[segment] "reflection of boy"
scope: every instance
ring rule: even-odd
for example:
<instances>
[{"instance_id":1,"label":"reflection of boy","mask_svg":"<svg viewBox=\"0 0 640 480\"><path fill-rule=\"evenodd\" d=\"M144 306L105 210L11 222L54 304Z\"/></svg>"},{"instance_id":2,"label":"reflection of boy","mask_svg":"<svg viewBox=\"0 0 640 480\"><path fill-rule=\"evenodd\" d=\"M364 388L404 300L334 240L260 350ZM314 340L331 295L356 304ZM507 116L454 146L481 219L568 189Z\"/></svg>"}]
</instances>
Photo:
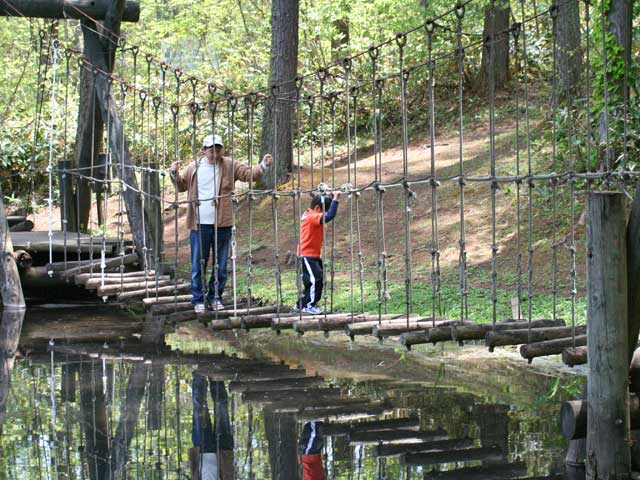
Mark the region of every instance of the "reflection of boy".
<instances>
[{"instance_id":1,"label":"reflection of boy","mask_svg":"<svg viewBox=\"0 0 640 480\"><path fill-rule=\"evenodd\" d=\"M209 381L209 390L214 403L214 409L215 427L213 427L207 403L207 379L201 375L194 372L192 384L192 397L193 405L192 442L194 447L189 452L189 460L192 480L230 480L234 478L233 471L233 454L234 444L229 417L227 393L223 382L215 381Z\"/></svg>"},{"instance_id":2,"label":"reflection of boy","mask_svg":"<svg viewBox=\"0 0 640 480\"><path fill-rule=\"evenodd\" d=\"M322 422L307 422L304 426L299 441L299 445L300 453L299 460L302 464L303 474L303 480L325 480L321 451L323 447L322 426Z\"/></svg>"},{"instance_id":3,"label":"reflection of boy","mask_svg":"<svg viewBox=\"0 0 640 480\"><path fill-rule=\"evenodd\" d=\"M335 192L332 200L330 195L318 195L314 197L309 208L304 213L301 218L300 229L300 243L298 249L298 253L304 286L304 299L296 304L295 310L302 309L305 313L314 314L323 313L317 308L317 304L322 297L323 281L323 265L321 254L324 237L325 225L335 218L339 204L340 192Z\"/></svg>"}]
</instances>

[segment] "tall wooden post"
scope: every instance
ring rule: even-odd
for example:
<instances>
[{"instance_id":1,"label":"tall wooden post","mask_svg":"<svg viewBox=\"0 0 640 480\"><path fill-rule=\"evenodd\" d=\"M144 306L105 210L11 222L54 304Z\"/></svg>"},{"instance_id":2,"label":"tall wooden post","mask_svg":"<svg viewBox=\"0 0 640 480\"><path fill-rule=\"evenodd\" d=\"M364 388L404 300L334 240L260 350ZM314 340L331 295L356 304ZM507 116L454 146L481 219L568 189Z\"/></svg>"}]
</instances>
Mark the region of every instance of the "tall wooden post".
<instances>
[{"instance_id":1,"label":"tall wooden post","mask_svg":"<svg viewBox=\"0 0 640 480\"><path fill-rule=\"evenodd\" d=\"M587 228L588 355L589 361L587 454L586 479L629 479L631 462L629 445L630 433L628 374L627 274L627 261L623 194L611 192L593 192L588 195L587 210L588 217Z\"/></svg>"},{"instance_id":2,"label":"tall wooden post","mask_svg":"<svg viewBox=\"0 0 640 480\"><path fill-rule=\"evenodd\" d=\"M3 192L0 184L0 299L5 308L25 308L25 303L22 288L17 266L13 254L13 248L5 209L3 201Z\"/></svg>"}]
</instances>

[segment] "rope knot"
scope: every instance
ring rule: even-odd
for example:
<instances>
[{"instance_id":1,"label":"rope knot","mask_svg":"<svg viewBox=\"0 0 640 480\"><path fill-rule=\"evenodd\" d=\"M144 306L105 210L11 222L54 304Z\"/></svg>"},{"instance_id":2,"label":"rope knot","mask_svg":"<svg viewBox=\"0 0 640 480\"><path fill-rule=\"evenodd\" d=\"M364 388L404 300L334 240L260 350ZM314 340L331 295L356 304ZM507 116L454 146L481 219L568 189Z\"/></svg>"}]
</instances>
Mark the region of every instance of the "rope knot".
<instances>
[{"instance_id":1,"label":"rope knot","mask_svg":"<svg viewBox=\"0 0 640 480\"><path fill-rule=\"evenodd\" d=\"M154 96L152 100L155 111L157 112L162 102L160 97L158 96Z\"/></svg>"},{"instance_id":2,"label":"rope knot","mask_svg":"<svg viewBox=\"0 0 640 480\"><path fill-rule=\"evenodd\" d=\"M370 58L374 60L378 58L379 54L380 51L378 46L372 45L371 45L368 50L368 51Z\"/></svg>"},{"instance_id":3,"label":"rope knot","mask_svg":"<svg viewBox=\"0 0 640 480\"><path fill-rule=\"evenodd\" d=\"M302 89L304 78L301 76L296 76L294 80L295 84L295 87L298 92Z\"/></svg>"},{"instance_id":4,"label":"rope knot","mask_svg":"<svg viewBox=\"0 0 640 480\"><path fill-rule=\"evenodd\" d=\"M179 110L179 105L175 103L170 106L170 109L174 117L177 117Z\"/></svg>"},{"instance_id":5,"label":"rope knot","mask_svg":"<svg viewBox=\"0 0 640 480\"><path fill-rule=\"evenodd\" d=\"M196 115L200 112L200 105L196 102L194 101L189 104L190 109L191 113L195 116Z\"/></svg>"},{"instance_id":6,"label":"rope knot","mask_svg":"<svg viewBox=\"0 0 640 480\"><path fill-rule=\"evenodd\" d=\"M430 19L426 21L424 25L427 33L430 37L434 33L436 24L435 23L432 19Z\"/></svg>"},{"instance_id":7,"label":"rope knot","mask_svg":"<svg viewBox=\"0 0 640 480\"><path fill-rule=\"evenodd\" d=\"M352 61L351 57L347 56L342 59L342 64L345 71L351 71L352 67Z\"/></svg>"},{"instance_id":8,"label":"rope knot","mask_svg":"<svg viewBox=\"0 0 640 480\"><path fill-rule=\"evenodd\" d=\"M146 100L147 96L147 92L144 90L140 90L139 93L139 97L141 100L143 105Z\"/></svg>"},{"instance_id":9,"label":"rope knot","mask_svg":"<svg viewBox=\"0 0 640 480\"><path fill-rule=\"evenodd\" d=\"M166 62L162 61L160 64L160 68L163 74L165 74L167 72L168 68L168 64Z\"/></svg>"},{"instance_id":10,"label":"rope knot","mask_svg":"<svg viewBox=\"0 0 640 480\"><path fill-rule=\"evenodd\" d=\"M514 22L511 27L510 30L515 40L518 40L520 33L521 33L522 23L518 22Z\"/></svg>"},{"instance_id":11,"label":"rope knot","mask_svg":"<svg viewBox=\"0 0 640 480\"><path fill-rule=\"evenodd\" d=\"M377 90L380 92L383 90L385 84L385 80L383 78L379 78L375 80L375 85Z\"/></svg>"},{"instance_id":12,"label":"rope knot","mask_svg":"<svg viewBox=\"0 0 640 480\"><path fill-rule=\"evenodd\" d=\"M457 3L455 6L454 10L455 14L458 19L462 19L465 15L466 7L465 5L461 3Z\"/></svg>"},{"instance_id":13,"label":"rope knot","mask_svg":"<svg viewBox=\"0 0 640 480\"><path fill-rule=\"evenodd\" d=\"M127 42L125 37L120 37L118 40L117 44L120 49L123 50L125 49L126 45Z\"/></svg>"},{"instance_id":14,"label":"rope knot","mask_svg":"<svg viewBox=\"0 0 640 480\"><path fill-rule=\"evenodd\" d=\"M183 72L180 68L176 68L174 71L174 76L175 76L178 83L180 83L181 78L183 74Z\"/></svg>"},{"instance_id":15,"label":"rope knot","mask_svg":"<svg viewBox=\"0 0 640 480\"><path fill-rule=\"evenodd\" d=\"M465 179L463 175L461 175L457 177L457 182L460 187L464 187L466 184L466 183Z\"/></svg>"},{"instance_id":16,"label":"rope knot","mask_svg":"<svg viewBox=\"0 0 640 480\"><path fill-rule=\"evenodd\" d=\"M400 49L404 48L407 42L407 36L405 33L399 32L398 34L397 32L395 39L397 44Z\"/></svg>"},{"instance_id":17,"label":"rope knot","mask_svg":"<svg viewBox=\"0 0 640 480\"><path fill-rule=\"evenodd\" d=\"M152 62L154 57L153 56L151 53L147 53L145 56L146 62L150 65Z\"/></svg>"},{"instance_id":18,"label":"rope knot","mask_svg":"<svg viewBox=\"0 0 640 480\"><path fill-rule=\"evenodd\" d=\"M559 8L558 4L554 1L549 9L549 12L552 19L555 20L557 17L559 13Z\"/></svg>"}]
</instances>

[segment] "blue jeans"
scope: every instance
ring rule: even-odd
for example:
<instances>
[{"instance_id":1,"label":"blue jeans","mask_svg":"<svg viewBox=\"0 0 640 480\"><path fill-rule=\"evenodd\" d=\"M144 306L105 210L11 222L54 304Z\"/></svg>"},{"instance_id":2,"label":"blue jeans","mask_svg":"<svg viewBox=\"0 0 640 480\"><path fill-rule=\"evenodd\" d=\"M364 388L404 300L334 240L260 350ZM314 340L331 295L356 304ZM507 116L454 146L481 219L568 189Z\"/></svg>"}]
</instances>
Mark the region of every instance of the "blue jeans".
<instances>
[{"instance_id":1,"label":"blue jeans","mask_svg":"<svg viewBox=\"0 0 640 480\"><path fill-rule=\"evenodd\" d=\"M213 426L207 404L207 379L201 375L194 372L192 383L192 399L193 405L192 428L192 442L194 447L199 447L201 453L216 453L218 449L223 450L234 450L234 443L229 416L227 393L223 382L209 381L209 387L214 406L215 427Z\"/></svg>"},{"instance_id":2,"label":"blue jeans","mask_svg":"<svg viewBox=\"0 0 640 480\"><path fill-rule=\"evenodd\" d=\"M217 227L217 255L215 251L215 225L199 225L199 230L192 230L190 234L191 256L191 280L192 304L200 304L204 303L204 299L202 278L206 273L210 252L214 251L214 255L212 263L217 261L218 269L217 279L218 283L216 293L216 282L213 274L210 276L207 302L212 303L216 297L221 297L226 283L227 275L227 264L229 248L231 237L231 227ZM201 256L204 263L204 272L201 272L200 263Z\"/></svg>"}]
</instances>

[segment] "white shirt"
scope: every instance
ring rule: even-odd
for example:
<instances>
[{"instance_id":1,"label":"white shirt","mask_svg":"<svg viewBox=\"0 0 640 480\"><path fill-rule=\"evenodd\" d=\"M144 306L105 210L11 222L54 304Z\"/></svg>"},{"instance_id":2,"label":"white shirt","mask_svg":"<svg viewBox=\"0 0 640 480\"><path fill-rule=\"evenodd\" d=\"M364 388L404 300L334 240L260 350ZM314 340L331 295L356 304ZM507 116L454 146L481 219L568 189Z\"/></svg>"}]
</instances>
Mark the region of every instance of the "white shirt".
<instances>
[{"instance_id":1,"label":"white shirt","mask_svg":"<svg viewBox=\"0 0 640 480\"><path fill-rule=\"evenodd\" d=\"M206 157L202 157L197 165L198 197L200 204L197 220L199 224L208 225L212 225L216 223L216 210L213 199L217 196L220 183L220 169L217 164L213 164L209 163Z\"/></svg>"},{"instance_id":2,"label":"white shirt","mask_svg":"<svg viewBox=\"0 0 640 480\"><path fill-rule=\"evenodd\" d=\"M217 453L205 453L201 455L201 474L200 476L201 480L219 480L218 469Z\"/></svg>"}]
</instances>

